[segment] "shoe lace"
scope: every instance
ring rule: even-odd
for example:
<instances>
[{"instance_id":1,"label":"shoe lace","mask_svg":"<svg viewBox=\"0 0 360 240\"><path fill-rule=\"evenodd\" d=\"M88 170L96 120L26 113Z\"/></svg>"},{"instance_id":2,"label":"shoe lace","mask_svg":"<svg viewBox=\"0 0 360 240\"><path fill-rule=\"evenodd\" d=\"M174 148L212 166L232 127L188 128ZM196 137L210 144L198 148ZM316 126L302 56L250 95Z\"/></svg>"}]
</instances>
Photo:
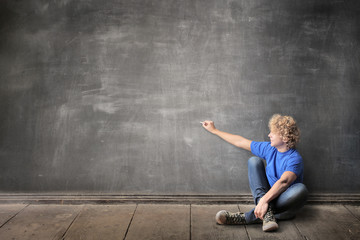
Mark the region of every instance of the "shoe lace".
<instances>
[{"instance_id":1,"label":"shoe lace","mask_svg":"<svg viewBox=\"0 0 360 240\"><path fill-rule=\"evenodd\" d=\"M242 213L239 212L235 213L231 213L227 212L226 215L226 220L227 224L244 224L245 222L245 218Z\"/></svg>"},{"instance_id":2,"label":"shoe lace","mask_svg":"<svg viewBox=\"0 0 360 240\"><path fill-rule=\"evenodd\" d=\"M266 222L275 221L275 217L273 212L271 208L269 206L269 208L266 213L264 217L264 221Z\"/></svg>"}]
</instances>

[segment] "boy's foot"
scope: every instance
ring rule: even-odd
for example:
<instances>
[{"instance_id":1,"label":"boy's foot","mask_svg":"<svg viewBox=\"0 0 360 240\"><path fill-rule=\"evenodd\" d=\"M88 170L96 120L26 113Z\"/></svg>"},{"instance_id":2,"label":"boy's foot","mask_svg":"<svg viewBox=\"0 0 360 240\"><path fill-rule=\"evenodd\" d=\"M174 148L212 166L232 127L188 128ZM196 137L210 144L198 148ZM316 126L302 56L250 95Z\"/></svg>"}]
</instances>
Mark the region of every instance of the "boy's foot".
<instances>
[{"instance_id":1,"label":"boy's foot","mask_svg":"<svg viewBox=\"0 0 360 240\"><path fill-rule=\"evenodd\" d=\"M274 231L278 229L279 227L277 223L273 212L270 206L269 207L264 217L263 222L263 231L265 232Z\"/></svg>"},{"instance_id":2,"label":"boy's foot","mask_svg":"<svg viewBox=\"0 0 360 240\"><path fill-rule=\"evenodd\" d=\"M216 215L216 221L219 225L220 224L237 225L246 224L245 218L245 214L240 212L232 213L224 210L220 210Z\"/></svg>"}]
</instances>

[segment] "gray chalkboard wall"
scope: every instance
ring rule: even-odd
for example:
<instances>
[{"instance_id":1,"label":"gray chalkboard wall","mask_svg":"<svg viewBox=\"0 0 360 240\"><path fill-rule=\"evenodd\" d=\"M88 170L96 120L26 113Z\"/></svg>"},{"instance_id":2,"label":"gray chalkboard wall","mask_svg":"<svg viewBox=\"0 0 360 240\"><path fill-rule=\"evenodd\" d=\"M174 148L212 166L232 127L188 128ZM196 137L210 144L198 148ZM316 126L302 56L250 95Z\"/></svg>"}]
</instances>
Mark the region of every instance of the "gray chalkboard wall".
<instances>
[{"instance_id":1,"label":"gray chalkboard wall","mask_svg":"<svg viewBox=\"0 0 360 240\"><path fill-rule=\"evenodd\" d=\"M321 1L215 0L89 0L25 1L2 0L0 7L0 192L77 192L134 194L227 194L250 193L247 177L247 159L252 155L227 143L203 129L199 122L203 120L213 120L219 129L259 141L267 140L267 121L274 112L295 116L302 131L302 140L298 148L305 161L305 182L311 192L356 193L360 188L360 78L360 1L325 0Z\"/></svg>"}]
</instances>

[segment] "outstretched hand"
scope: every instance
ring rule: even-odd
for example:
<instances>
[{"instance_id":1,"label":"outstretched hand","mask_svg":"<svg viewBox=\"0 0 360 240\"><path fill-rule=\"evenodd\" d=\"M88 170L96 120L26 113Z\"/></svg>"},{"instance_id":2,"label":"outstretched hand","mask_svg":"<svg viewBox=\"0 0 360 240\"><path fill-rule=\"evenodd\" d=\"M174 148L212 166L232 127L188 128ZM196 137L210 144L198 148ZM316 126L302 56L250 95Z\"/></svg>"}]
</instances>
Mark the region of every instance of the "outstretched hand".
<instances>
[{"instance_id":1,"label":"outstretched hand","mask_svg":"<svg viewBox=\"0 0 360 240\"><path fill-rule=\"evenodd\" d=\"M201 122L202 126L207 130L210 132L214 132L212 131L216 130L215 126L213 121L206 120L206 121Z\"/></svg>"}]
</instances>

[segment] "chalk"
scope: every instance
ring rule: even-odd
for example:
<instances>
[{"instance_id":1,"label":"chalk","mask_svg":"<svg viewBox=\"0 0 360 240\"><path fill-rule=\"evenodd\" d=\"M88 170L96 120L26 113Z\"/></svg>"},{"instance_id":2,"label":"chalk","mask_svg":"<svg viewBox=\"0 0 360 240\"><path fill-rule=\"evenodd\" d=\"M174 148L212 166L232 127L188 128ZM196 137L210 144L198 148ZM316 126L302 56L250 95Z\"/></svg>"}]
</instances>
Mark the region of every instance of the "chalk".
<instances>
[{"instance_id":1,"label":"chalk","mask_svg":"<svg viewBox=\"0 0 360 240\"><path fill-rule=\"evenodd\" d=\"M208 124L204 122L200 122L201 124L207 126Z\"/></svg>"}]
</instances>

